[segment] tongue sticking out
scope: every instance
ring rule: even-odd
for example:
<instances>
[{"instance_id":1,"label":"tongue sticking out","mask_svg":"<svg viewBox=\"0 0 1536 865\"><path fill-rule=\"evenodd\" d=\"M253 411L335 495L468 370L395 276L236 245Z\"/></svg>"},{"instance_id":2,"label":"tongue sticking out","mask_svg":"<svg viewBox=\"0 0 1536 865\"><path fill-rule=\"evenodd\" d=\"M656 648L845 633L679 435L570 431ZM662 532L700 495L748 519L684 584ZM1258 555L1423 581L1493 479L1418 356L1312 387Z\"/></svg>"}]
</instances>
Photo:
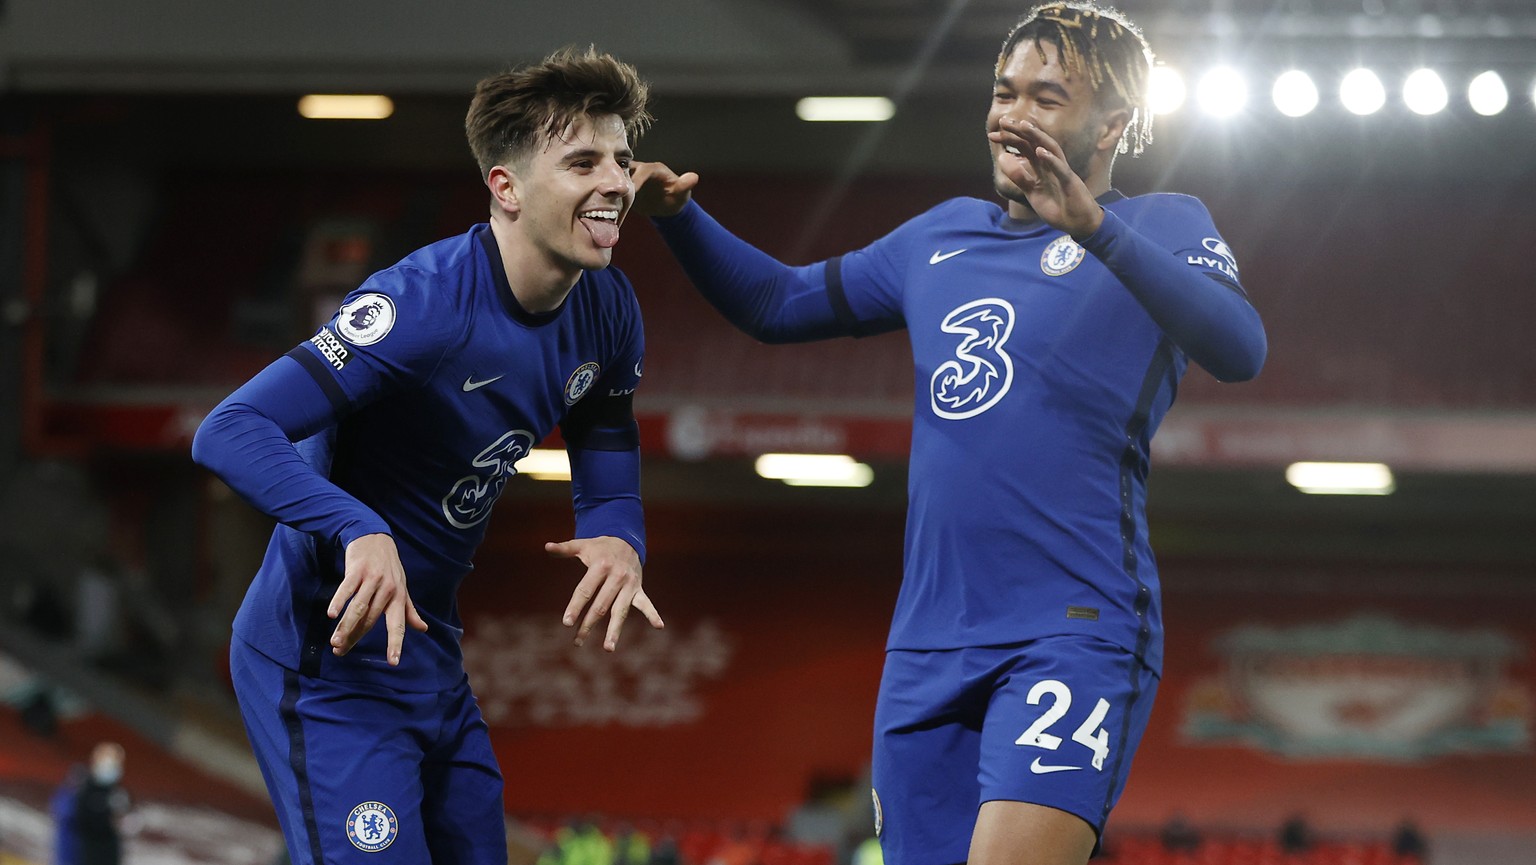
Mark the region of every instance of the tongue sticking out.
<instances>
[{"instance_id":1,"label":"tongue sticking out","mask_svg":"<svg viewBox=\"0 0 1536 865\"><path fill-rule=\"evenodd\" d=\"M595 244L601 248L613 248L619 240L620 231L618 225L609 221L583 217L581 221L591 235Z\"/></svg>"}]
</instances>

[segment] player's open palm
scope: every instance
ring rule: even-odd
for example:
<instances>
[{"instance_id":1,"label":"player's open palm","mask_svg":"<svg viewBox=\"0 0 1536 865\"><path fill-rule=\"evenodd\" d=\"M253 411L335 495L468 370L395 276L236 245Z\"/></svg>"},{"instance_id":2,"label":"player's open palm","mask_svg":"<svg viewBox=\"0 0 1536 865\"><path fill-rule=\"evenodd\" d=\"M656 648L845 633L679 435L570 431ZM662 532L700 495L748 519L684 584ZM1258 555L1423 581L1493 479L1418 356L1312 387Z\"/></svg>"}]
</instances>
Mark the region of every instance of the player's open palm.
<instances>
[{"instance_id":1,"label":"player's open palm","mask_svg":"<svg viewBox=\"0 0 1536 865\"><path fill-rule=\"evenodd\" d=\"M634 548L622 539L608 536L545 544L546 551L557 557L579 559L588 569L577 586L563 616L563 623L568 627L579 625L574 644L580 646L598 621L606 614L610 617L603 648L610 652L615 651L620 633L631 608L638 609L655 629L664 628L664 622L642 587L642 565Z\"/></svg>"},{"instance_id":2,"label":"player's open palm","mask_svg":"<svg viewBox=\"0 0 1536 865\"><path fill-rule=\"evenodd\" d=\"M332 620L341 617L331 638L332 652L339 656L347 654L366 633L383 617L387 628L387 662L396 667L400 660L406 626L425 633L429 626L419 615L408 594L405 574L393 538L386 534L369 534L352 541L346 548L344 578L330 602L327 613Z\"/></svg>"},{"instance_id":3,"label":"player's open palm","mask_svg":"<svg viewBox=\"0 0 1536 865\"><path fill-rule=\"evenodd\" d=\"M661 217L674 215L681 211L691 198L692 192L700 178L694 171L678 175L663 163L636 161L632 163L635 198L632 210L644 216Z\"/></svg>"}]
</instances>

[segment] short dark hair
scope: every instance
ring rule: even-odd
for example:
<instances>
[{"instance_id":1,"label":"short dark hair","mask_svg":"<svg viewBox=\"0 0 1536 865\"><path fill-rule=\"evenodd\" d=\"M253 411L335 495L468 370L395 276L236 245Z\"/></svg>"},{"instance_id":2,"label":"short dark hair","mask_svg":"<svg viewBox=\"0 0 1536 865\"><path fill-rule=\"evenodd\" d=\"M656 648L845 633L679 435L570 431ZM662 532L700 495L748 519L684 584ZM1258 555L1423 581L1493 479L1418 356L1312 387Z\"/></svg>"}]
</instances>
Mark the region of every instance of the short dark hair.
<instances>
[{"instance_id":1,"label":"short dark hair","mask_svg":"<svg viewBox=\"0 0 1536 865\"><path fill-rule=\"evenodd\" d=\"M1043 42L1057 46L1062 65L1069 75L1086 73L1094 93L1097 107L1103 110L1128 109L1132 114L1117 151L1139 155L1152 140L1152 115L1148 99L1150 75L1154 59L1149 45L1140 30L1121 12L1092 3L1069 0L1037 6L1024 15L1007 36L997 62L998 74L1017 46L1027 40L1032 41L1044 62Z\"/></svg>"},{"instance_id":2,"label":"short dark hair","mask_svg":"<svg viewBox=\"0 0 1536 865\"><path fill-rule=\"evenodd\" d=\"M468 142L483 179L495 165L525 158L542 137L558 135L580 116L616 115L623 123L627 135L635 139L653 119L646 109L650 90L632 66L589 46L583 50L570 45L546 57L543 61L486 78L478 83L464 123Z\"/></svg>"}]
</instances>

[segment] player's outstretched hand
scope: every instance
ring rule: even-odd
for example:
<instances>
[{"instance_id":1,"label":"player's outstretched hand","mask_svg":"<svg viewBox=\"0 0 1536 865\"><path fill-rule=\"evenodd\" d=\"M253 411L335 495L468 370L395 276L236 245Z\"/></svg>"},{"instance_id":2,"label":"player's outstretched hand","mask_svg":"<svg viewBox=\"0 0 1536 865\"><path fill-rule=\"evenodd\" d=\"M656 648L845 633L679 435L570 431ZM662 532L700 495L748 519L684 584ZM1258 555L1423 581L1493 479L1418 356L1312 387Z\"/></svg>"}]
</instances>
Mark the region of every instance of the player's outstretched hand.
<instances>
[{"instance_id":1,"label":"player's outstretched hand","mask_svg":"<svg viewBox=\"0 0 1536 865\"><path fill-rule=\"evenodd\" d=\"M331 638L332 652L338 656L346 655L383 615L388 632L387 661L392 666L398 666L407 624L417 631L426 632L429 626L419 615L408 594L406 579L393 538L386 534L370 534L356 539L347 546L345 553L345 574L328 607L327 614L332 620L341 617Z\"/></svg>"},{"instance_id":2,"label":"player's outstretched hand","mask_svg":"<svg viewBox=\"0 0 1536 865\"><path fill-rule=\"evenodd\" d=\"M1000 163L1004 173L1024 191L1031 207L1042 221L1077 238L1087 237L1096 231L1102 222L1102 209L1087 186L1071 167L1059 143L1033 122L1005 116L1000 122L999 130L988 134L989 139L1008 149Z\"/></svg>"},{"instance_id":3,"label":"player's outstretched hand","mask_svg":"<svg viewBox=\"0 0 1536 865\"><path fill-rule=\"evenodd\" d=\"M679 176L663 163L634 161L632 165L634 183L636 191L632 210L644 216L653 217L672 216L681 211L691 198L692 192L699 180L698 174L690 171Z\"/></svg>"},{"instance_id":4,"label":"player's outstretched hand","mask_svg":"<svg viewBox=\"0 0 1536 865\"><path fill-rule=\"evenodd\" d=\"M600 618L611 613L603 648L611 653L616 650L620 632L631 608L639 610L654 628L661 629L664 623L655 607L642 588L642 567L637 553L631 545L617 537L603 537L575 539L559 543L546 543L545 550L556 557L579 559L588 569L575 590L563 616L563 625L573 627L581 620L574 643L579 647Z\"/></svg>"}]
</instances>

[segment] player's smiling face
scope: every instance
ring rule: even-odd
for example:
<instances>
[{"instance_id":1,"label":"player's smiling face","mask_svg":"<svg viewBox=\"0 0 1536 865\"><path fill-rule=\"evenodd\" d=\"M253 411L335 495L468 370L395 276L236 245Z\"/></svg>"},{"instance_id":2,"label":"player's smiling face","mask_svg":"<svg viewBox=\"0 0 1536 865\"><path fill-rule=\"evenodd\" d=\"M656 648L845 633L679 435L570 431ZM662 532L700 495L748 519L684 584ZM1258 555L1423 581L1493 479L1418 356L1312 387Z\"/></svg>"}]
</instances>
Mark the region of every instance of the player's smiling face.
<instances>
[{"instance_id":1,"label":"player's smiling face","mask_svg":"<svg viewBox=\"0 0 1536 865\"><path fill-rule=\"evenodd\" d=\"M558 266L592 270L606 268L619 238L619 225L634 200L634 186L630 175L632 155L621 119L614 115L580 116L560 136L553 136L520 167L514 170L518 177L518 221L531 242Z\"/></svg>"},{"instance_id":2,"label":"player's smiling face","mask_svg":"<svg viewBox=\"0 0 1536 865\"><path fill-rule=\"evenodd\" d=\"M986 124L987 133L998 131L1004 116L1032 122L1061 144L1069 165L1087 182L1103 119L1095 109L1094 92L1085 74L1070 76L1061 65L1058 46L1048 42L1037 43L1027 39L1020 42L998 71ZM1003 144L989 141L995 190L1005 199L1025 201L1024 192L1003 173L1000 161L1007 155Z\"/></svg>"}]
</instances>

